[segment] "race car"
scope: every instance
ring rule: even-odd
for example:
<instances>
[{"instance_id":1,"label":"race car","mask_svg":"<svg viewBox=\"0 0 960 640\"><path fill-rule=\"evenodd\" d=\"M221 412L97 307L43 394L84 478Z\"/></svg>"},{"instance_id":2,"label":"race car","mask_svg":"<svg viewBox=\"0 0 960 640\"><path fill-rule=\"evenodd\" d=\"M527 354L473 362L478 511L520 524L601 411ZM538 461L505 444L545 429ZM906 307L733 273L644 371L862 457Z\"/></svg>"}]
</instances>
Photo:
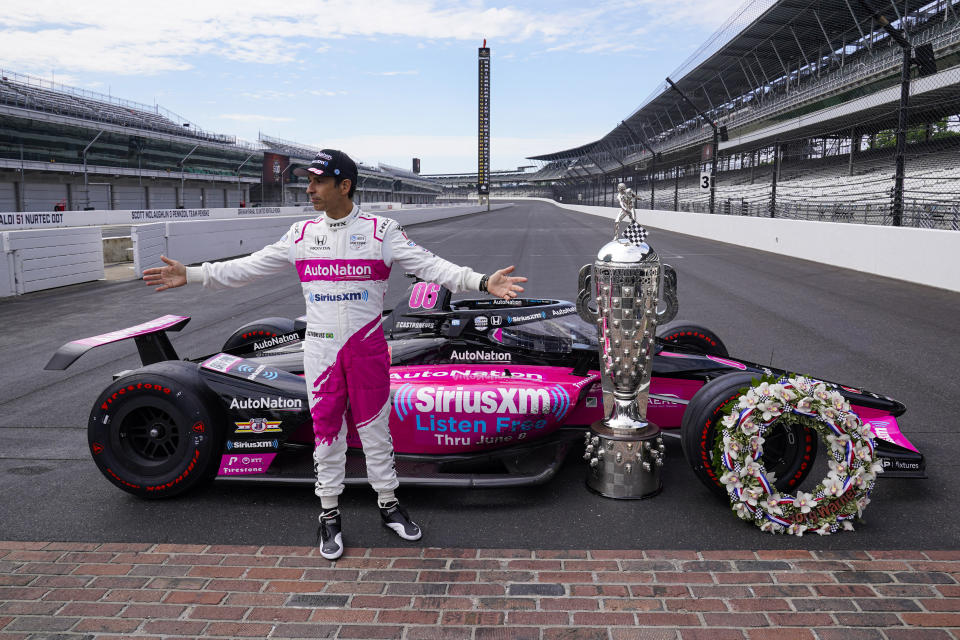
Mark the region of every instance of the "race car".
<instances>
[{"instance_id":1,"label":"race car","mask_svg":"<svg viewBox=\"0 0 960 640\"><path fill-rule=\"evenodd\" d=\"M391 353L391 431L399 480L408 486L503 487L548 482L595 422L604 418L612 402L598 371L598 334L569 301L525 298L507 301L493 299L452 301L449 290L433 283L416 281L399 307L384 313L383 326ZM139 496L154 498L175 496L213 478L225 482L258 482L282 485L313 484L312 452L314 439L303 373L304 319L267 318L247 323L229 336L219 351L200 358L180 360L167 334L187 325L189 317L170 315L124 329L67 343L54 354L46 369L65 369L90 349L133 338L144 366L119 373L94 403L87 426L91 455L103 475L119 488ZM718 495L726 496L710 456L721 415L720 409L758 376L786 373L730 356L721 339L704 326L671 322L658 333L647 415L667 435L679 436L686 459L699 479ZM834 384L873 430L887 477L925 477L925 458L901 433L897 419L906 409L897 400L865 390ZM797 489L813 468L819 440L811 428L775 425L766 435L763 460L779 491ZM367 479L359 438L348 410L347 484L363 484Z\"/></svg>"}]
</instances>

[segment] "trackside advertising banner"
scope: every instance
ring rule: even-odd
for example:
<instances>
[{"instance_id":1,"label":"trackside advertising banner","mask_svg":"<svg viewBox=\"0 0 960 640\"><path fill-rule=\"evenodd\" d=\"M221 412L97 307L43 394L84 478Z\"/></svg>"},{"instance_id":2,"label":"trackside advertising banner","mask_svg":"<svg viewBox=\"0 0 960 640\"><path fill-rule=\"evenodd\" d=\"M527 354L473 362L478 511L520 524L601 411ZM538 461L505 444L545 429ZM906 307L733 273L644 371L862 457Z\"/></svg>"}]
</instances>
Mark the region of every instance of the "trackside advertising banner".
<instances>
[{"instance_id":1,"label":"trackside advertising banner","mask_svg":"<svg viewBox=\"0 0 960 640\"><path fill-rule=\"evenodd\" d=\"M293 216L304 214L316 215L314 208L310 205L286 207L172 209L67 211L61 212L0 212L0 231L43 229L69 227L140 224L164 222ZM427 212L435 210L456 208L448 204L416 205L402 205L398 203L375 202L360 204L364 210L377 212L404 209L407 216L416 212ZM410 222L420 222L419 218Z\"/></svg>"},{"instance_id":2,"label":"trackside advertising banner","mask_svg":"<svg viewBox=\"0 0 960 640\"><path fill-rule=\"evenodd\" d=\"M315 213L312 206L302 207L217 208L185 209L115 210L0 213L0 231L68 227L139 224L143 223L226 219L298 215L304 213Z\"/></svg>"}]
</instances>

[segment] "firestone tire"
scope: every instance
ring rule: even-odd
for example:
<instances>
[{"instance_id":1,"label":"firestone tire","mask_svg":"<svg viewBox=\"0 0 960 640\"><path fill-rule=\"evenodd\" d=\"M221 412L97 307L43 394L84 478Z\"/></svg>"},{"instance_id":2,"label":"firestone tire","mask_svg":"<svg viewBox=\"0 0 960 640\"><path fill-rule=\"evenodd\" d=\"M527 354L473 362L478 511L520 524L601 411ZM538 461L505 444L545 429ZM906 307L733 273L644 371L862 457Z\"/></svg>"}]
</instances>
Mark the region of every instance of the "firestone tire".
<instances>
[{"instance_id":1,"label":"firestone tire","mask_svg":"<svg viewBox=\"0 0 960 640\"><path fill-rule=\"evenodd\" d=\"M729 353L725 345L718 335L711 330L700 325L689 323L668 324L658 331L658 341L664 345L674 345L695 351L702 354L723 357L727 357Z\"/></svg>"},{"instance_id":2,"label":"firestone tire","mask_svg":"<svg viewBox=\"0 0 960 640\"><path fill-rule=\"evenodd\" d=\"M248 344L249 348L240 353L233 352L237 355L255 355L254 342L293 332L295 328L295 323L292 319L280 317L270 317L256 320L246 324L237 329L232 335L228 337L221 350L226 351Z\"/></svg>"},{"instance_id":3,"label":"firestone tire","mask_svg":"<svg viewBox=\"0 0 960 640\"><path fill-rule=\"evenodd\" d=\"M209 407L216 406L204 402L196 373L185 370L180 362L157 364L115 381L99 397L91 412L88 428L88 441L93 459L104 476L120 489L144 498L167 498L183 493L210 479L218 471L217 454L222 448L222 427Z\"/></svg>"},{"instance_id":4,"label":"firestone tire","mask_svg":"<svg viewBox=\"0 0 960 640\"><path fill-rule=\"evenodd\" d=\"M681 429L681 442L684 455L698 479L714 493L726 499L727 493L714 470L710 460L717 435L722 431L723 406L740 395L746 387L750 386L755 374L740 372L724 375L709 382L700 389L690 402L684 414ZM766 433L762 459L766 470L776 474L775 487L782 492L792 492L808 476L816 458L819 438L815 430L797 425L787 427L773 423L772 428Z\"/></svg>"}]
</instances>

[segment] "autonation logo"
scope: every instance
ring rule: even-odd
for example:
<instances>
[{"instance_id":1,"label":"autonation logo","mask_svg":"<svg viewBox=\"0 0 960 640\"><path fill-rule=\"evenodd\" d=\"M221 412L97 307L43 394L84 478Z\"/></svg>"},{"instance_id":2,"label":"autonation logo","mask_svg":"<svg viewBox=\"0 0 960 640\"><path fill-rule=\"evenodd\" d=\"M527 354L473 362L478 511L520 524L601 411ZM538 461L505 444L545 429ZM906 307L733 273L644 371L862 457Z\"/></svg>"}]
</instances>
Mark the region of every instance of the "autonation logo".
<instances>
[{"instance_id":1,"label":"autonation logo","mask_svg":"<svg viewBox=\"0 0 960 640\"><path fill-rule=\"evenodd\" d=\"M372 276L372 269L370 265L359 265L334 263L329 265L307 264L304 268L304 275L318 277L349 277L356 278Z\"/></svg>"},{"instance_id":2,"label":"autonation logo","mask_svg":"<svg viewBox=\"0 0 960 640\"><path fill-rule=\"evenodd\" d=\"M366 301L370 298L367 289L355 292L351 292L340 294L314 294L309 298L313 302L333 302L356 301Z\"/></svg>"}]
</instances>

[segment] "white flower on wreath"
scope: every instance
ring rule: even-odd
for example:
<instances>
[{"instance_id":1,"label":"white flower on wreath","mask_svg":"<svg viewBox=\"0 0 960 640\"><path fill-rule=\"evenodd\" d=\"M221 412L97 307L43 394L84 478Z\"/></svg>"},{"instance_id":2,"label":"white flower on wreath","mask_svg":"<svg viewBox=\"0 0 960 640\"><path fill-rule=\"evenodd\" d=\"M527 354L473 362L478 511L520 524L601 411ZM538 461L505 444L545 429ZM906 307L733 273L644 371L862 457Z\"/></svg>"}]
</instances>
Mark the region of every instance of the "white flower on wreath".
<instances>
[{"instance_id":1,"label":"white flower on wreath","mask_svg":"<svg viewBox=\"0 0 960 640\"><path fill-rule=\"evenodd\" d=\"M787 531L788 535L794 535L801 538L804 532L810 528L804 524L795 523L788 526Z\"/></svg>"},{"instance_id":2,"label":"white flower on wreath","mask_svg":"<svg viewBox=\"0 0 960 640\"><path fill-rule=\"evenodd\" d=\"M732 457L738 457L736 456L741 450L741 446L740 442L730 435L725 435L723 439L724 447L724 452Z\"/></svg>"},{"instance_id":3,"label":"white flower on wreath","mask_svg":"<svg viewBox=\"0 0 960 640\"><path fill-rule=\"evenodd\" d=\"M758 487L754 486L755 487L750 487L741 493L741 501L746 503L753 507L758 506L760 498L764 495L764 491Z\"/></svg>"},{"instance_id":4,"label":"white flower on wreath","mask_svg":"<svg viewBox=\"0 0 960 640\"><path fill-rule=\"evenodd\" d=\"M834 391L831 395L831 403L834 408L839 411L850 411L850 406L846 399L840 392Z\"/></svg>"},{"instance_id":5,"label":"white flower on wreath","mask_svg":"<svg viewBox=\"0 0 960 640\"><path fill-rule=\"evenodd\" d=\"M765 440L761 435L757 434L750 437L749 445L751 452L755 454L757 450L761 448L765 441Z\"/></svg>"},{"instance_id":6,"label":"white flower on wreath","mask_svg":"<svg viewBox=\"0 0 960 640\"><path fill-rule=\"evenodd\" d=\"M815 504L814 495L809 493L799 491L793 501L793 507L800 509L801 513L809 513Z\"/></svg>"},{"instance_id":7,"label":"white flower on wreath","mask_svg":"<svg viewBox=\"0 0 960 640\"><path fill-rule=\"evenodd\" d=\"M765 499L759 502L759 505L763 510L772 515L782 515L783 513L782 507L779 505L780 495L775 493L770 495Z\"/></svg>"},{"instance_id":8,"label":"white flower on wreath","mask_svg":"<svg viewBox=\"0 0 960 640\"><path fill-rule=\"evenodd\" d=\"M844 530L848 530L851 531L855 530L854 526L850 520L842 520L841 524Z\"/></svg>"},{"instance_id":9,"label":"white flower on wreath","mask_svg":"<svg viewBox=\"0 0 960 640\"><path fill-rule=\"evenodd\" d=\"M833 496L837 496L843 493L843 482L837 477L828 477L823 483L823 491L826 495Z\"/></svg>"},{"instance_id":10,"label":"white flower on wreath","mask_svg":"<svg viewBox=\"0 0 960 640\"><path fill-rule=\"evenodd\" d=\"M840 435L831 434L826 437L827 442L830 444L832 450L842 453L846 451L846 446L851 440L850 435L845 433Z\"/></svg>"},{"instance_id":11,"label":"white flower on wreath","mask_svg":"<svg viewBox=\"0 0 960 640\"><path fill-rule=\"evenodd\" d=\"M774 400L768 400L757 405L758 410L762 411L762 421L767 422L782 414L782 405Z\"/></svg>"},{"instance_id":12,"label":"white flower on wreath","mask_svg":"<svg viewBox=\"0 0 960 640\"><path fill-rule=\"evenodd\" d=\"M800 376L802 377L789 378L789 383L793 385L797 389L805 393L809 393L812 387L810 379Z\"/></svg>"},{"instance_id":13,"label":"white flower on wreath","mask_svg":"<svg viewBox=\"0 0 960 640\"><path fill-rule=\"evenodd\" d=\"M883 472L884 468L882 462L878 459L871 464L869 468L869 472L875 476Z\"/></svg>"},{"instance_id":14,"label":"white flower on wreath","mask_svg":"<svg viewBox=\"0 0 960 640\"><path fill-rule=\"evenodd\" d=\"M778 533L782 532L783 526L770 520L766 520L760 527L761 531L767 532Z\"/></svg>"},{"instance_id":15,"label":"white flower on wreath","mask_svg":"<svg viewBox=\"0 0 960 640\"><path fill-rule=\"evenodd\" d=\"M748 510L746 506L743 502L737 502L732 507L737 516L745 520L749 520L754 519L752 515Z\"/></svg>"},{"instance_id":16,"label":"white flower on wreath","mask_svg":"<svg viewBox=\"0 0 960 640\"><path fill-rule=\"evenodd\" d=\"M860 444L854 446L854 454L856 458L863 461L870 461L873 455L871 448L866 445Z\"/></svg>"},{"instance_id":17,"label":"white flower on wreath","mask_svg":"<svg viewBox=\"0 0 960 640\"><path fill-rule=\"evenodd\" d=\"M743 462L740 471L740 475L742 478L749 477L754 477L759 474L761 467L753 457L748 453Z\"/></svg>"},{"instance_id":18,"label":"white flower on wreath","mask_svg":"<svg viewBox=\"0 0 960 640\"><path fill-rule=\"evenodd\" d=\"M822 407L819 411L820 417L824 420L832 423L836 423L840 416L840 414L837 410L832 407Z\"/></svg>"},{"instance_id":19,"label":"white flower on wreath","mask_svg":"<svg viewBox=\"0 0 960 640\"><path fill-rule=\"evenodd\" d=\"M756 393L761 397L770 396L772 395L771 386L769 382L765 381L759 384L755 389Z\"/></svg>"},{"instance_id":20,"label":"white flower on wreath","mask_svg":"<svg viewBox=\"0 0 960 640\"><path fill-rule=\"evenodd\" d=\"M758 432L759 428L751 416L744 419L740 424L740 431L744 434L750 436L755 434Z\"/></svg>"},{"instance_id":21,"label":"white flower on wreath","mask_svg":"<svg viewBox=\"0 0 960 640\"><path fill-rule=\"evenodd\" d=\"M823 523L820 527L816 529L816 533L821 536L828 535L832 532L830 531L831 525L828 523Z\"/></svg>"},{"instance_id":22,"label":"white flower on wreath","mask_svg":"<svg viewBox=\"0 0 960 640\"><path fill-rule=\"evenodd\" d=\"M863 435L861 428L862 424L857 416L852 413L846 413L843 417L843 425L846 430L851 431L855 431Z\"/></svg>"},{"instance_id":23,"label":"white flower on wreath","mask_svg":"<svg viewBox=\"0 0 960 640\"><path fill-rule=\"evenodd\" d=\"M806 396L798 401L796 405L796 410L803 413L812 413L813 409L813 398Z\"/></svg>"},{"instance_id":24,"label":"white flower on wreath","mask_svg":"<svg viewBox=\"0 0 960 640\"><path fill-rule=\"evenodd\" d=\"M874 435L872 427L869 423L860 423L856 429L861 438L867 438L872 439Z\"/></svg>"},{"instance_id":25,"label":"white flower on wreath","mask_svg":"<svg viewBox=\"0 0 960 640\"><path fill-rule=\"evenodd\" d=\"M739 415L735 412L731 412L722 419L721 423L725 429L732 429L736 427L738 421Z\"/></svg>"},{"instance_id":26,"label":"white flower on wreath","mask_svg":"<svg viewBox=\"0 0 960 640\"><path fill-rule=\"evenodd\" d=\"M833 477L846 476L849 472L849 468L847 464L844 460L839 461L835 460L831 460L828 462L829 470L828 477Z\"/></svg>"},{"instance_id":27,"label":"white flower on wreath","mask_svg":"<svg viewBox=\"0 0 960 640\"><path fill-rule=\"evenodd\" d=\"M827 389L826 385L821 382L814 387L812 396L813 395L816 399L829 404L831 393Z\"/></svg>"},{"instance_id":28,"label":"white flower on wreath","mask_svg":"<svg viewBox=\"0 0 960 640\"><path fill-rule=\"evenodd\" d=\"M743 487L740 477L735 471L729 471L720 476L720 482L726 487L729 492L735 489L742 489Z\"/></svg>"},{"instance_id":29,"label":"white flower on wreath","mask_svg":"<svg viewBox=\"0 0 960 640\"><path fill-rule=\"evenodd\" d=\"M752 389L739 398L738 406L741 410L744 409L751 409L755 407L759 399Z\"/></svg>"}]
</instances>

